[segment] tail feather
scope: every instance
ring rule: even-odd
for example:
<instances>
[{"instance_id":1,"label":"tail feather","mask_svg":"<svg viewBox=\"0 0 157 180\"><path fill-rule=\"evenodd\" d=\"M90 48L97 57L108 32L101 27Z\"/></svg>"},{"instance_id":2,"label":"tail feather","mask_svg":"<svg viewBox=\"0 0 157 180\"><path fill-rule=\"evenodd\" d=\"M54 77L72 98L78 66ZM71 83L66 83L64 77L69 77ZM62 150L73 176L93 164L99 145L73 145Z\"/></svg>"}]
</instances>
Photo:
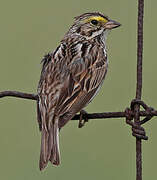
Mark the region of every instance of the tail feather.
<instances>
[{"instance_id":1,"label":"tail feather","mask_svg":"<svg viewBox=\"0 0 157 180\"><path fill-rule=\"evenodd\" d=\"M42 129L41 145L40 160L39 164L40 170L43 170L47 165L48 161L47 156L48 158L48 136L49 138L48 132L44 129L43 131Z\"/></svg>"},{"instance_id":2,"label":"tail feather","mask_svg":"<svg viewBox=\"0 0 157 180\"><path fill-rule=\"evenodd\" d=\"M54 143L52 147L50 159L51 163L57 166L60 164L60 157L59 142L59 130L58 125L57 123L57 128L54 127L54 132L55 136L53 136L53 143Z\"/></svg>"},{"instance_id":3,"label":"tail feather","mask_svg":"<svg viewBox=\"0 0 157 180\"><path fill-rule=\"evenodd\" d=\"M40 170L42 170L47 166L48 162L48 161L52 161L50 162L55 165L59 165L60 163L60 159L59 142L59 134L58 121L55 121L51 126L47 132L44 128L42 131L41 145L40 162L39 167L40 165Z\"/></svg>"}]
</instances>

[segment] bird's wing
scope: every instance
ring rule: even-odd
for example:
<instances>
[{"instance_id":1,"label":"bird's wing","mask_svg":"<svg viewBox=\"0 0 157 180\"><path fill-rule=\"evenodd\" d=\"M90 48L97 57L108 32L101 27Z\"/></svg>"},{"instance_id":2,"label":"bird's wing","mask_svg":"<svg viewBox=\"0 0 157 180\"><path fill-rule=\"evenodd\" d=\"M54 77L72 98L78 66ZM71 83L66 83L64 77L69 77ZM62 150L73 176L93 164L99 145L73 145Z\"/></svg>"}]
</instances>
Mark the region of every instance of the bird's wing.
<instances>
[{"instance_id":1,"label":"bird's wing","mask_svg":"<svg viewBox=\"0 0 157 180\"><path fill-rule=\"evenodd\" d=\"M59 123L59 127L61 127L65 125L73 116L83 108L91 101L98 91L102 83L106 73L107 69L107 64L106 59L102 59L98 61L93 61L92 57L89 56L84 58L73 61L68 67L67 71L69 72L67 77L64 83L64 85L60 93L57 106L56 105L55 111L59 114L60 118Z\"/></svg>"}]
</instances>

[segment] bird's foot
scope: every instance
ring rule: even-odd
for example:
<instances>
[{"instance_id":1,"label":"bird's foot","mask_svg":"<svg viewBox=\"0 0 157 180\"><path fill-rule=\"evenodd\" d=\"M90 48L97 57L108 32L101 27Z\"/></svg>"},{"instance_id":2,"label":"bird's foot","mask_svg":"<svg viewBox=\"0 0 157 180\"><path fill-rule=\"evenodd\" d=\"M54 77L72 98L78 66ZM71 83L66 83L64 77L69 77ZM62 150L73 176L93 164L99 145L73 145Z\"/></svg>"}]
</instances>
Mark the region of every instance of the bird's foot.
<instances>
[{"instance_id":1,"label":"bird's foot","mask_svg":"<svg viewBox=\"0 0 157 180\"><path fill-rule=\"evenodd\" d=\"M88 114L85 110L81 110L80 113L80 117L79 121L78 128L81 128L86 124L84 123L88 122L87 114Z\"/></svg>"}]
</instances>

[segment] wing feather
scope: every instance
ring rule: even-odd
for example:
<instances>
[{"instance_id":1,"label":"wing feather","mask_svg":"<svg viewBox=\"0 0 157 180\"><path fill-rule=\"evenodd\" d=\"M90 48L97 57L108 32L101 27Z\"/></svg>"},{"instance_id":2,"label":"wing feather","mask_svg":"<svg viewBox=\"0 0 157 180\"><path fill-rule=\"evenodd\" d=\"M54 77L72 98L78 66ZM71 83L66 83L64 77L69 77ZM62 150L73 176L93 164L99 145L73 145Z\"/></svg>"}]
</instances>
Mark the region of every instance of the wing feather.
<instances>
[{"instance_id":1,"label":"wing feather","mask_svg":"<svg viewBox=\"0 0 157 180\"><path fill-rule=\"evenodd\" d=\"M64 86L62 93L61 92L60 97L63 99L59 99L58 104L56 108L56 110L60 115L61 117L59 121L59 126L60 128L66 124L74 115L87 105L91 101L98 91L104 79L106 72L106 64L101 65L103 66L96 67L96 65L95 64L88 67L87 67L86 63L85 65L86 60L81 59L74 62L69 67L69 75L68 80Z\"/></svg>"}]
</instances>

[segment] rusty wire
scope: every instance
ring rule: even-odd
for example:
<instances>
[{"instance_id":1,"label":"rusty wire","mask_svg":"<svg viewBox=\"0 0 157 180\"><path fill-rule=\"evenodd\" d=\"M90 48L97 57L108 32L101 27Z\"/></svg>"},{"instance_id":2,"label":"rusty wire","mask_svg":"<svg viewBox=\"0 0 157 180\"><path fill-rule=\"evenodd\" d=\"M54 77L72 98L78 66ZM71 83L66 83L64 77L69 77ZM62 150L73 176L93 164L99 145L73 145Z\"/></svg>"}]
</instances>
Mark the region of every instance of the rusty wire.
<instances>
[{"instance_id":1,"label":"rusty wire","mask_svg":"<svg viewBox=\"0 0 157 180\"><path fill-rule=\"evenodd\" d=\"M144 0L138 0L138 20L137 45L137 76L136 93L136 99L141 99L142 93L142 68L143 50L143 22L144 4ZM138 180L142 180L142 139L139 139L137 136L136 139L136 179ZM134 121L139 127L140 125L140 115L139 117L140 105L138 104L136 104L134 110L135 112Z\"/></svg>"},{"instance_id":2,"label":"rusty wire","mask_svg":"<svg viewBox=\"0 0 157 180\"><path fill-rule=\"evenodd\" d=\"M137 40L137 75L136 90L136 94L135 99L131 101L130 106L130 107L121 112L107 112L99 113L83 114L82 118L91 119L101 119L116 118L114 119L121 118L126 118L126 122L133 127L132 129L133 131L132 135L136 137L136 180L142 180L142 139L147 140L147 136L143 135L141 136L137 135L134 131L134 126L138 129L138 127L141 131L141 125L145 123L150 120L153 116L157 116L157 110L155 110L151 107L150 107L142 101L141 102L142 90L142 68L143 48L143 25L144 5L144 0L138 0L138 19ZM4 92L0 92L0 98L2 98L8 96L32 100L38 100L38 96L39 95L35 94L24 93L16 91L2 91ZM74 116L72 120L79 120L80 118L80 114L78 114ZM139 110L141 105L144 109L144 111ZM144 119L140 121L140 117L144 117ZM134 122L132 121L134 118Z\"/></svg>"}]
</instances>

